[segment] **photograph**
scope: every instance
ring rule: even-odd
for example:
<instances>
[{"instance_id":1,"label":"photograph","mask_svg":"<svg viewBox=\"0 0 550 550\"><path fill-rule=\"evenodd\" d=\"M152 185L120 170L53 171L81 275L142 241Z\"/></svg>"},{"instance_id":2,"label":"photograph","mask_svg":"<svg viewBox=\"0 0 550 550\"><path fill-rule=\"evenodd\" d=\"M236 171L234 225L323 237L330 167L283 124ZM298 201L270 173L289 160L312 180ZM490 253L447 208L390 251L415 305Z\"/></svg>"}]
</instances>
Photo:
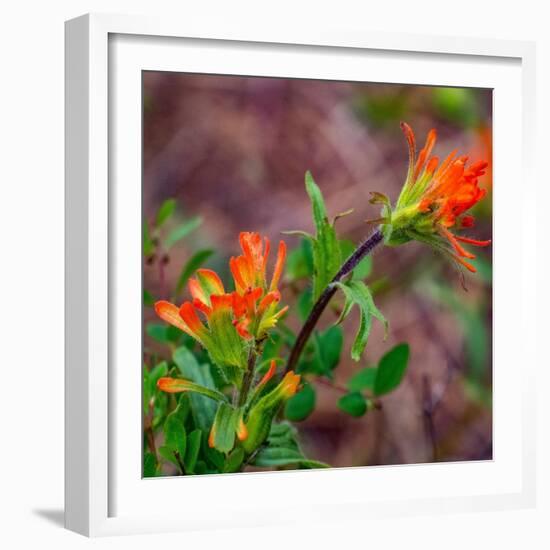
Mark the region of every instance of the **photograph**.
<instances>
[{"instance_id":1,"label":"photograph","mask_svg":"<svg viewBox=\"0 0 550 550\"><path fill-rule=\"evenodd\" d=\"M142 71L142 411L136 422L142 421L142 474L144 478L478 461L493 460L493 412L492 139L493 93L492 89L153 71Z\"/></svg>"}]
</instances>

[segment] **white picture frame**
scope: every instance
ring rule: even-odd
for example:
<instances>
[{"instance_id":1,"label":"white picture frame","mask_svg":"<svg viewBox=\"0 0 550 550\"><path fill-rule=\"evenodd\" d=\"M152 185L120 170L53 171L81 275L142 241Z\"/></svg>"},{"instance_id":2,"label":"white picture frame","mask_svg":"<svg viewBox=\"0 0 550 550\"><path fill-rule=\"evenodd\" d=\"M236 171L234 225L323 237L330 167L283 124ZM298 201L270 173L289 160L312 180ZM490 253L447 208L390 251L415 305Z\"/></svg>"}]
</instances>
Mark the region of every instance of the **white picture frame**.
<instances>
[{"instance_id":1,"label":"white picture frame","mask_svg":"<svg viewBox=\"0 0 550 550\"><path fill-rule=\"evenodd\" d=\"M535 348L528 321L535 318L535 290L523 266L536 264L535 218L530 205L532 195L514 193L518 186L533 186L531 149L534 132L534 43L378 33L340 33L328 29L302 30L298 36L281 28L275 35L262 29L214 31L189 22L116 15L86 15L66 22L66 468L65 527L89 536L245 526L296 521L314 522L329 517L347 519L382 516L527 507L535 504ZM494 233L495 292L494 385L494 459L488 462L290 472L142 480L139 429L140 356L141 306L140 242L141 232L140 117L135 109L141 92L138 76L143 69L322 78L491 87L495 88L494 133L495 212ZM512 324L506 306L508 284L513 284L519 311ZM236 495L230 504L211 497L218 490ZM159 498L166 506L152 513L143 503ZM134 364L134 380L121 390L120 381L131 376ZM521 353L522 370L511 368ZM515 268L506 252L514 249ZM120 311L129 311L127 323L122 321ZM120 356L131 359L121 366ZM186 510L183 493L190 504Z\"/></svg>"}]
</instances>

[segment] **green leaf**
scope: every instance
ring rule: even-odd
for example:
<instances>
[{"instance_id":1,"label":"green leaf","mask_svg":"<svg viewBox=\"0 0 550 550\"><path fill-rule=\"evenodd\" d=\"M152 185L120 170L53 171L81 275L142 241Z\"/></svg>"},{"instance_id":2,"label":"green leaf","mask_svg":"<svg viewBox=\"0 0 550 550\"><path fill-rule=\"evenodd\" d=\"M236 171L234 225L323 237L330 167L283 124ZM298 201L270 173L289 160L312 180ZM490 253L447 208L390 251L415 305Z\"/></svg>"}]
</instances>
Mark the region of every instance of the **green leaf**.
<instances>
[{"instance_id":1,"label":"green leaf","mask_svg":"<svg viewBox=\"0 0 550 550\"><path fill-rule=\"evenodd\" d=\"M214 251L209 249L204 249L197 252L187 261L183 268L177 283L176 289L176 293L182 292L181 291L193 273L203 265L206 261L209 258L213 255Z\"/></svg>"},{"instance_id":2,"label":"green leaf","mask_svg":"<svg viewBox=\"0 0 550 550\"><path fill-rule=\"evenodd\" d=\"M299 295L297 305L297 310L301 321L304 322L309 315L313 306L312 297L312 292L310 288L307 288Z\"/></svg>"},{"instance_id":3,"label":"green leaf","mask_svg":"<svg viewBox=\"0 0 550 550\"><path fill-rule=\"evenodd\" d=\"M178 454L180 460L183 462L185 456L187 441L185 428L181 419L175 411L168 415L164 425L165 443L165 447L169 448L175 455Z\"/></svg>"},{"instance_id":4,"label":"green leaf","mask_svg":"<svg viewBox=\"0 0 550 550\"><path fill-rule=\"evenodd\" d=\"M159 227L171 217L175 210L176 206L176 199L167 199L162 203L157 212L156 217L156 226Z\"/></svg>"},{"instance_id":5,"label":"green leaf","mask_svg":"<svg viewBox=\"0 0 550 550\"><path fill-rule=\"evenodd\" d=\"M375 305L370 291L366 285L361 281L351 281L346 283L334 283L344 292L346 300L342 314L338 322L339 324L349 313L354 304L358 306L360 313L360 322L358 330L351 352L351 356L355 361L359 360L366 346L372 325L372 318L374 317L384 324L386 335L388 328L388 322Z\"/></svg>"},{"instance_id":6,"label":"green leaf","mask_svg":"<svg viewBox=\"0 0 550 550\"><path fill-rule=\"evenodd\" d=\"M224 473L233 473L239 471L241 465L244 459L244 450L242 447L238 447L231 452L228 456L225 462L223 470Z\"/></svg>"},{"instance_id":7,"label":"green leaf","mask_svg":"<svg viewBox=\"0 0 550 550\"><path fill-rule=\"evenodd\" d=\"M156 384L159 378L167 375L168 371L168 364L163 360L149 371L145 367L143 371L143 400L144 416L149 414L151 402L153 403L153 420L152 425L154 429L161 421L165 415L167 399L165 395L158 391Z\"/></svg>"},{"instance_id":8,"label":"green leaf","mask_svg":"<svg viewBox=\"0 0 550 550\"><path fill-rule=\"evenodd\" d=\"M188 474L193 474L195 471L195 467L197 463L197 459L199 455L201 444L201 438L202 434L201 430L197 429L189 434L187 438L187 448L184 461L186 472Z\"/></svg>"},{"instance_id":9,"label":"green leaf","mask_svg":"<svg viewBox=\"0 0 550 550\"><path fill-rule=\"evenodd\" d=\"M150 452L145 452L143 460L143 477L147 478L148 477L155 477L157 474L157 462L154 455Z\"/></svg>"},{"instance_id":10,"label":"green leaf","mask_svg":"<svg viewBox=\"0 0 550 550\"><path fill-rule=\"evenodd\" d=\"M316 396L315 391L310 384L305 384L303 388L286 402L284 412L286 418L292 421L301 421L307 418L313 411L315 406Z\"/></svg>"},{"instance_id":11,"label":"green leaf","mask_svg":"<svg viewBox=\"0 0 550 550\"><path fill-rule=\"evenodd\" d=\"M240 411L227 403L221 402L219 405L214 421L211 434L213 446L216 450L227 454L233 449L238 421L240 416Z\"/></svg>"},{"instance_id":12,"label":"green leaf","mask_svg":"<svg viewBox=\"0 0 550 550\"><path fill-rule=\"evenodd\" d=\"M178 341L181 336L182 332L175 327L169 325L156 323L147 323L145 329L148 336L161 343L174 343Z\"/></svg>"},{"instance_id":13,"label":"green leaf","mask_svg":"<svg viewBox=\"0 0 550 550\"><path fill-rule=\"evenodd\" d=\"M154 252L155 246L150 236L149 228L147 222L144 222L143 227L142 239L143 249L143 256L146 258L151 256Z\"/></svg>"},{"instance_id":14,"label":"green leaf","mask_svg":"<svg viewBox=\"0 0 550 550\"><path fill-rule=\"evenodd\" d=\"M314 181L311 172L307 171L305 178L306 189L312 204L313 217L316 229L316 237L312 239L313 251L313 263L314 267L313 280L313 300L316 301L337 272L341 263L341 255L340 246L333 225L329 222L326 209L321 191Z\"/></svg>"},{"instance_id":15,"label":"green leaf","mask_svg":"<svg viewBox=\"0 0 550 550\"><path fill-rule=\"evenodd\" d=\"M396 346L382 357L378 366L378 371L375 382L374 389L375 395L381 395L386 394L398 387L402 380L407 367L409 356L409 344L403 343Z\"/></svg>"},{"instance_id":16,"label":"green leaf","mask_svg":"<svg viewBox=\"0 0 550 550\"><path fill-rule=\"evenodd\" d=\"M254 465L260 467L273 467L280 466L297 465L308 468L323 468L330 467L326 464L318 461L310 460L304 457L300 451L292 448L272 447L266 447L259 451L254 460Z\"/></svg>"},{"instance_id":17,"label":"green leaf","mask_svg":"<svg viewBox=\"0 0 550 550\"><path fill-rule=\"evenodd\" d=\"M280 466L297 463L304 459L302 453L298 450L292 448L274 447L266 447L257 454L254 460L254 464L257 466L267 467L272 466Z\"/></svg>"},{"instance_id":18,"label":"green leaf","mask_svg":"<svg viewBox=\"0 0 550 550\"><path fill-rule=\"evenodd\" d=\"M352 280L363 280L367 278L371 274L372 270L373 263L372 256L366 256L358 264L353 271Z\"/></svg>"},{"instance_id":19,"label":"green leaf","mask_svg":"<svg viewBox=\"0 0 550 550\"><path fill-rule=\"evenodd\" d=\"M225 464L225 455L216 449L209 446L207 434L203 434L201 449L202 447L202 455L206 460L208 464L215 468L214 472L222 472ZM201 473L199 470L199 461L198 461L195 469L197 473ZM204 473L214 473L211 469Z\"/></svg>"},{"instance_id":20,"label":"green leaf","mask_svg":"<svg viewBox=\"0 0 550 550\"><path fill-rule=\"evenodd\" d=\"M299 450L298 444L296 440L297 434L296 428L288 422L284 421L277 423L273 423L270 429L270 432L267 439L267 445L273 447L278 447L293 448Z\"/></svg>"},{"instance_id":21,"label":"green leaf","mask_svg":"<svg viewBox=\"0 0 550 550\"><path fill-rule=\"evenodd\" d=\"M161 361L152 368L150 372L151 383L155 386L158 379L159 378L166 375L168 371L168 365L166 361Z\"/></svg>"},{"instance_id":22,"label":"green leaf","mask_svg":"<svg viewBox=\"0 0 550 550\"><path fill-rule=\"evenodd\" d=\"M158 450L159 455L167 461L173 464L179 468L181 472L181 467L179 462L176 457L173 450L170 448L166 446L161 446Z\"/></svg>"},{"instance_id":23,"label":"green leaf","mask_svg":"<svg viewBox=\"0 0 550 550\"><path fill-rule=\"evenodd\" d=\"M303 238L298 246L289 252L286 263L286 276L291 282L310 277L313 273L312 245L309 238Z\"/></svg>"},{"instance_id":24,"label":"green leaf","mask_svg":"<svg viewBox=\"0 0 550 550\"><path fill-rule=\"evenodd\" d=\"M183 378L173 378L170 382L170 388L172 393L183 392L188 392L202 395L216 401L225 401L226 399L224 395L220 392L195 383Z\"/></svg>"},{"instance_id":25,"label":"green leaf","mask_svg":"<svg viewBox=\"0 0 550 550\"><path fill-rule=\"evenodd\" d=\"M354 417L358 417L362 416L366 413L367 409L367 404L366 400L362 394L358 392L353 392L347 394L343 396L339 399L337 404L340 409L344 412Z\"/></svg>"},{"instance_id":26,"label":"green leaf","mask_svg":"<svg viewBox=\"0 0 550 550\"><path fill-rule=\"evenodd\" d=\"M352 279L357 280L362 280L368 277L372 270L372 256L365 256L354 269L352 273ZM345 262L352 254L356 248L355 244L351 241L347 240L340 240L339 243L342 262Z\"/></svg>"},{"instance_id":27,"label":"green leaf","mask_svg":"<svg viewBox=\"0 0 550 550\"><path fill-rule=\"evenodd\" d=\"M347 239L342 239L340 240L339 241L339 245L342 259L345 260L354 252L356 247L352 241Z\"/></svg>"},{"instance_id":28,"label":"green leaf","mask_svg":"<svg viewBox=\"0 0 550 550\"><path fill-rule=\"evenodd\" d=\"M269 361L273 358L280 356L280 351L284 342L283 336L278 332L274 332L272 331L265 342L262 355L262 361Z\"/></svg>"},{"instance_id":29,"label":"green leaf","mask_svg":"<svg viewBox=\"0 0 550 550\"><path fill-rule=\"evenodd\" d=\"M164 242L164 245L166 249L170 248L179 241L184 238L197 228L202 224L202 218L198 217L195 217L178 226L170 232Z\"/></svg>"},{"instance_id":30,"label":"green leaf","mask_svg":"<svg viewBox=\"0 0 550 550\"><path fill-rule=\"evenodd\" d=\"M173 410L171 414L173 414L179 418L183 424L185 424L190 413L190 409L189 396L185 394L180 394L177 400L177 407Z\"/></svg>"},{"instance_id":31,"label":"green leaf","mask_svg":"<svg viewBox=\"0 0 550 550\"><path fill-rule=\"evenodd\" d=\"M329 373L338 365L343 345L343 329L339 326L332 326L320 334L316 341L318 345L318 356L323 366L324 372Z\"/></svg>"},{"instance_id":32,"label":"green leaf","mask_svg":"<svg viewBox=\"0 0 550 550\"><path fill-rule=\"evenodd\" d=\"M173 358L175 363L184 377L200 385L210 389L215 390L214 382L210 372L209 366L205 364L200 365L191 351L185 347L180 347L174 351ZM192 392L189 396L192 413L196 427L206 433L210 431L214 417L216 413L216 403L210 399L204 396Z\"/></svg>"},{"instance_id":33,"label":"green leaf","mask_svg":"<svg viewBox=\"0 0 550 550\"><path fill-rule=\"evenodd\" d=\"M359 392L365 390L373 391L378 369L372 367L368 367L361 370L351 377L347 382L347 388L352 392Z\"/></svg>"},{"instance_id":34,"label":"green leaf","mask_svg":"<svg viewBox=\"0 0 550 550\"><path fill-rule=\"evenodd\" d=\"M144 289L143 292L143 302L144 306L148 307L152 307L155 303L155 299L154 298L150 292Z\"/></svg>"}]
</instances>

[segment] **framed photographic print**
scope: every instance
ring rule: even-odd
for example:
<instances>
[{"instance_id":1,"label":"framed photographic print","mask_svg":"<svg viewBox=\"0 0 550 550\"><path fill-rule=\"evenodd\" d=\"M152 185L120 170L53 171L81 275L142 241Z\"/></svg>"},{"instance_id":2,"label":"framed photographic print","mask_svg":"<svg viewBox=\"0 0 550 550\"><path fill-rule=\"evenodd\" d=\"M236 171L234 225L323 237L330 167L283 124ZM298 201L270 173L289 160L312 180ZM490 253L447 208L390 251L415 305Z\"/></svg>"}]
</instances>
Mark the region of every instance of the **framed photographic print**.
<instances>
[{"instance_id":1,"label":"framed photographic print","mask_svg":"<svg viewBox=\"0 0 550 550\"><path fill-rule=\"evenodd\" d=\"M92 536L340 518L529 506L534 502L533 349L529 326L534 300L528 274L517 266L535 256L527 194L517 190L531 184L530 143L533 125L534 47L530 43L339 32L222 34L168 20L91 14L66 23L66 195L67 199L66 374L66 526Z\"/></svg>"}]
</instances>

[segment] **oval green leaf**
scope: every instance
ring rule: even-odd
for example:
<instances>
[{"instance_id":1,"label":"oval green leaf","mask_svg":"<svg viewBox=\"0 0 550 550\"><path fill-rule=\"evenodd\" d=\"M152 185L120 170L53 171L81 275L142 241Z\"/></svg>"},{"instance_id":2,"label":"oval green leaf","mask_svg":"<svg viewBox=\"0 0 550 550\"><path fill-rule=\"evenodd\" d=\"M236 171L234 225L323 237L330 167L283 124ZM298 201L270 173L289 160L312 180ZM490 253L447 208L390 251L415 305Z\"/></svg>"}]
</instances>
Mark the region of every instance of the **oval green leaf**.
<instances>
[{"instance_id":1,"label":"oval green leaf","mask_svg":"<svg viewBox=\"0 0 550 550\"><path fill-rule=\"evenodd\" d=\"M353 392L345 395L338 400L338 407L344 412L354 417L358 417L362 416L366 413L367 409L367 403L365 399L361 393L357 392Z\"/></svg>"},{"instance_id":2,"label":"oval green leaf","mask_svg":"<svg viewBox=\"0 0 550 550\"><path fill-rule=\"evenodd\" d=\"M316 396L315 391L310 384L306 384L301 391L300 391L288 400L285 406L284 414L287 419L295 422L305 420L313 411L315 406Z\"/></svg>"},{"instance_id":3,"label":"oval green leaf","mask_svg":"<svg viewBox=\"0 0 550 550\"><path fill-rule=\"evenodd\" d=\"M378 366L378 371L374 386L374 393L379 396L389 393L399 386L406 371L409 357L409 344L403 343L396 346L382 357Z\"/></svg>"}]
</instances>

